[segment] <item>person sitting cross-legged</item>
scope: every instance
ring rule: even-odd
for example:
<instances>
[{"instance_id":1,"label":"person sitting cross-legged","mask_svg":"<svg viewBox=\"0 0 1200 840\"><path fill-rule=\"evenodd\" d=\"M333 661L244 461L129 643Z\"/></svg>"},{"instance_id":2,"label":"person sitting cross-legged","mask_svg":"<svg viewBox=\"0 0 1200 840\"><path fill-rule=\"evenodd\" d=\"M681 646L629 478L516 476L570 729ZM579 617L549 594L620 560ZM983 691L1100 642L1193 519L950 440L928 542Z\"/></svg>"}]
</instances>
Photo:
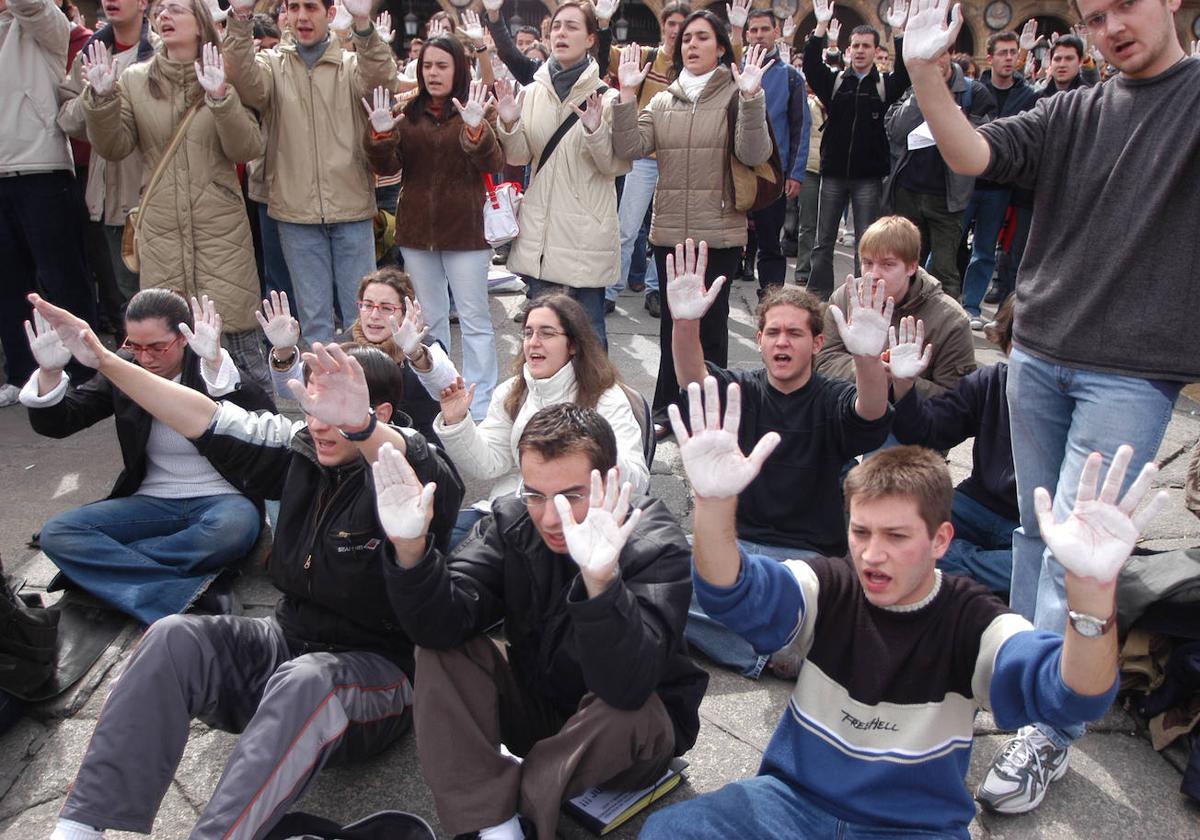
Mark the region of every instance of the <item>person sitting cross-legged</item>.
<instances>
[{"instance_id":1,"label":"person sitting cross-legged","mask_svg":"<svg viewBox=\"0 0 1200 840\"><path fill-rule=\"evenodd\" d=\"M520 492L493 500L491 512L448 557L428 539L427 490L401 457L383 453L376 473L379 516L395 549L395 562L386 563L388 589L402 626L418 645L415 715L418 755L444 829L461 837L521 839L534 826L538 838L554 838L562 801L595 785L636 790L654 783L672 758L693 746L699 730L698 709L708 678L688 657L682 633L691 592L689 547L673 514L660 500L630 497L631 484L619 482L616 436L599 411L568 402L541 409L528 420L517 446L521 476ZM507 645L496 643L485 632L503 619Z\"/></svg>"},{"instance_id":2,"label":"person sitting cross-legged","mask_svg":"<svg viewBox=\"0 0 1200 840\"><path fill-rule=\"evenodd\" d=\"M1100 717L1109 707L1118 688L1115 580L1140 534L1167 498L1161 490L1137 513L1157 471L1148 464L1123 498L1118 495L1133 449L1120 447L1101 487L1101 454L1089 455L1075 506L1064 521L1056 521L1046 489L1037 490L1040 532L1066 568L1071 617L1063 635L1038 630L978 584L964 577L942 575L935 565L952 540L950 475L939 454L906 445L879 452L852 470L845 481L851 557L777 561L740 550L733 535L738 494L761 469L779 439L768 435L747 458L740 452L735 432L741 401L730 387L724 426L719 422L717 382L709 379L702 409L699 385L691 385L692 436L671 409L684 467L695 495L694 584L704 609L766 652L789 646L804 658L790 702L766 750L758 775L653 814L642 829L643 840L854 836L966 837L976 807L965 784L977 708L989 709L1001 728L1041 719L1063 724Z\"/></svg>"},{"instance_id":3,"label":"person sitting cross-legged","mask_svg":"<svg viewBox=\"0 0 1200 840\"><path fill-rule=\"evenodd\" d=\"M64 371L72 356L55 329L40 315L35 313L35 326L25 322L30 346L39 366L19 394L35 433L53 438L65 438L113 416L124 467L107 498L52 517L41 529L40 546L68 580L144 624L184 610L203 593L221 570L245 556L257 540L263 520L261 497L248 488L239 471L213 462L198 451L193 443L154 417L102 373L76 387ZM245 379L221 344L221 318L209 300L193 301L194 315L184 298L172 290L154 288L134 294L125 313L123 356L149 373L216 400L226 400L247 411L274 410L272 399L255 382Z\"/></svg>"},{"instance_id":4,"label":"person sitting cross-legged","mask_svg":"<svg viewBox=\"0 0 1200 840\"><path fill-rule=\"evenodd\" d=\"M769 289L758 308L758 344L763 366L750 370L727 370L704 361L699 340L700 320L719 292L721 277L705 292L703 282L708 247L702 241L697 251L689 239L666 262L667 294L675 324L672 332L676 377L686 386L714 375L722 393L736 384L744 395L745 415L736 432L741 447L748 452L769 432L782 436L778 454L739 495L735 524L739 543L745 550L780 560L845 554L846 546L840 479L843 465L855 456L877 449L886 440L892 419L887 397L887 377L880 355L886 343L892 303L884 300L882 280L875 283L873 301L869 281L847 282L859 290L848 303L849 321L839 311L836 319L823 319L824 305L812 294L790 286ZM688 622L688 642L718 662L756 679L769 658L753 651L745 641L712 620L694 602ZM824 323L833 320L854 362L855 384L829 378L813 371L813 359L825 343Z\"/></svg>"},{"instance_id":5,"label":"person sitting cross-legged","mask_svg":"<svg viewBox=\"0 0 1200 840\"><path fill-rule=\"evenodd\" d=\"M266 412L252 413L154 375L106 350L81 320L31 294L31 300L80 363L93 367L131 400L186 439L215 464L239 474L250 490L281 503L269 569L273 584L283 593L273 617L169 616L150 626L107 698L56 827L53 840L97 840L105 828L148 833L184 751L193 718L241 735L190 837L246 840L265 836L328 761L377 754L402 736L411 722L413 646L387 596L384 576L392 548L376 515L372 462L383 447L403 458L428 486L431 543L444 548L463 490L444 456L414 431L388 425L400 390L400 369L379 349L315 345L305 356L306 382L289 383L305 414L304 423Z\"/></svg>"}]
</instances>

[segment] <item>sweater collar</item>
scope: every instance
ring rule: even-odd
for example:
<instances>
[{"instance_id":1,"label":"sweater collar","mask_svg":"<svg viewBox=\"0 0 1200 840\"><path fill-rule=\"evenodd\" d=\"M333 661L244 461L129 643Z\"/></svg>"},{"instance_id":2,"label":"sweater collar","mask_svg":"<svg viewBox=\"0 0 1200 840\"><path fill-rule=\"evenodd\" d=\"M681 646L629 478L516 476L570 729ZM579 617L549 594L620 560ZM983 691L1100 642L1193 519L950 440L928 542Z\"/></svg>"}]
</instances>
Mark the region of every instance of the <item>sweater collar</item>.
<instances>
[{"instance_id":1,"label":"sweater collar","mask_svg":"<svg viewBox=\"0 0 1200 840\"><path fill-rule=\"evenodd\" d=\"M569 362L552 376L545 379L535 379L530 372L528 365L523 365L522 374L530 394L535 395L540 406L552 405L562 402L570 402L574 400L577 389L577 384L573 363Z\"/></svg>"}]
</instances>

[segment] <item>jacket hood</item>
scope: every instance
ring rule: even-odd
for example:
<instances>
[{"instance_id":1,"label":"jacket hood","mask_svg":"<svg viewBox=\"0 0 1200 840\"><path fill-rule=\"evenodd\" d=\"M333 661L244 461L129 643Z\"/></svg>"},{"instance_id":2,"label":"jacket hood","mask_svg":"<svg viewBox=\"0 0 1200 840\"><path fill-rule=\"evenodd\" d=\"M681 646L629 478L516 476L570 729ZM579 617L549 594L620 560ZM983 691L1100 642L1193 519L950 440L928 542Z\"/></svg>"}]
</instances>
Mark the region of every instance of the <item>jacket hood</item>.
<instances>
[{"instance_id":1,"label":"jacket hood","mask_svg":"<svg viewBox=\"0 0 1200 840\"><path fill-rule=\"evenodd\" d=\"M905 312L917 309L923 304L931 299L943 294L943 288L939 280L919 265L917 271L910 283L909 291L902 300L896 304L897 311Z\"/></svg>"},{"instance_id":2,"label":"jacket hood","mask_svg":"<svg viewBox=\"0 0 1200 840\"><path fill-rule=\"evenodd\" d=\"M721 92L732 79L731 71L727 65L718 65L703 89L698 101L706 100ZM685 92L678 77L666 89L678 100L689 103L693 101Z\"/></svg>"}]
</instances>

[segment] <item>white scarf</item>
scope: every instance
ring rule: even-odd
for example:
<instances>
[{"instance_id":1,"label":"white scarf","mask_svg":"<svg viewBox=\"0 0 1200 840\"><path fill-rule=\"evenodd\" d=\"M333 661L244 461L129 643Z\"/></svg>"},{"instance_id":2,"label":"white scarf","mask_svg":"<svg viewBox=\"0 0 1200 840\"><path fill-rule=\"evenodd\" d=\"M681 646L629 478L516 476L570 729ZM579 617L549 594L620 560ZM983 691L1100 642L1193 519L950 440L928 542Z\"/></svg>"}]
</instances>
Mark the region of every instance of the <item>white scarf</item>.
<instances>
[{"instance_id":1,"label":"white scarf","mask_svg":"<svg viewBox=\"0 0 1200 840\"><path fill-rule=\"evenodd\" d=\"M699 96L702 91L717 68L715 67L703 75L695 75L685 68L681 72L678 78L679 83L689 100L695 101Z\"/></svg>"}]
</instances>

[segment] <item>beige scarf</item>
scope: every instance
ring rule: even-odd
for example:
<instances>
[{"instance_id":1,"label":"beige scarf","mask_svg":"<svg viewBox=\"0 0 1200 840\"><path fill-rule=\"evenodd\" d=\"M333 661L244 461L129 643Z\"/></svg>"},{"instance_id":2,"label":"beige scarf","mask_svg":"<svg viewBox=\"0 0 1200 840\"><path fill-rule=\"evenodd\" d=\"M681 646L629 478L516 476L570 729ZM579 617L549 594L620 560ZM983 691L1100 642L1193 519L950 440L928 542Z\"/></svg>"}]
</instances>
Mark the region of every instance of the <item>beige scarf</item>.
<instances>
[{"instance_id":1,"label":"beige scarf","mask_svg":"<svg viewBox=\"0 0 1200 840\"><path fill-rule=\"evenodd\" d=\"M407 358L402 349L398 347L390 334L387 338L378 343L370 341L363 332L360 321L356 319L351 330L354 342L360 345L374 347L382 351L398 364L402 366L407 362Z\"/></svg>"}]
</instances>

